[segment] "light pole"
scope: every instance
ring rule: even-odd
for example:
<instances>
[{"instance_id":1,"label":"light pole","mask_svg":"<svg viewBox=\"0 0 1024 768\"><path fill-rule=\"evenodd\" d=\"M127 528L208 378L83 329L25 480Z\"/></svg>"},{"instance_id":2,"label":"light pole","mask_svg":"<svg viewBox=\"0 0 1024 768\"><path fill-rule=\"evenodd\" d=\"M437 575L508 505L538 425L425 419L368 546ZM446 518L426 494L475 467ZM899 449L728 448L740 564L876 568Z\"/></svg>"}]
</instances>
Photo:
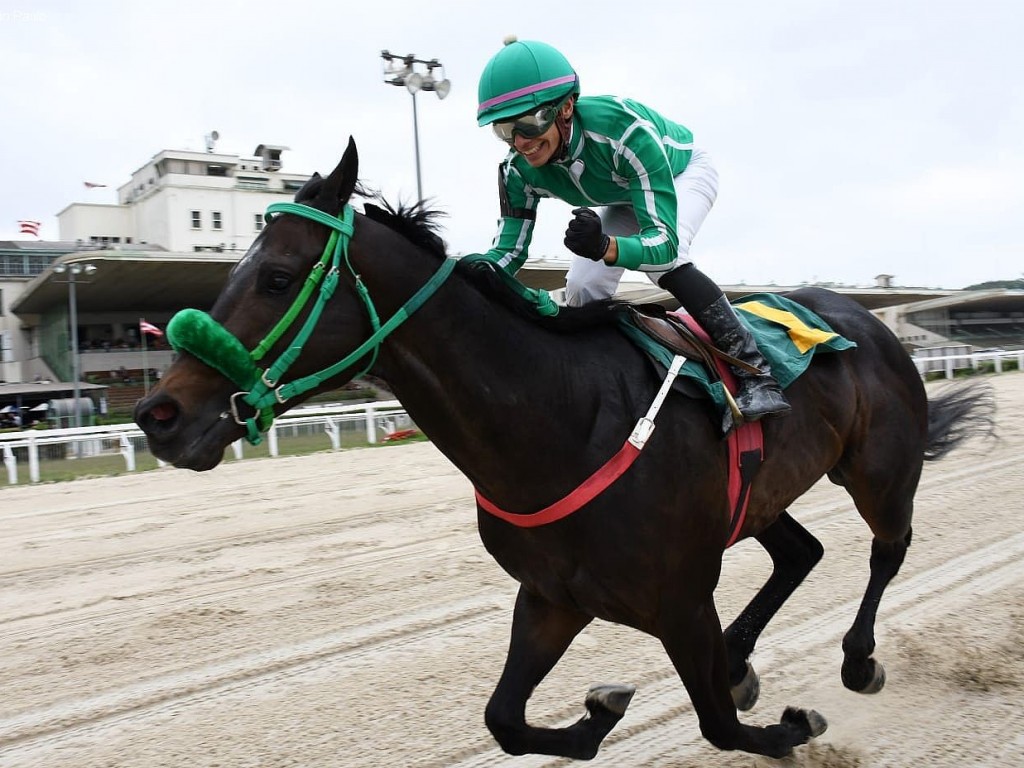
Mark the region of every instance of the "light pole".
<instances>
[{"instance_id":1,"label":"light pole","mask_svg":"<svg viewBox=\"0 0 1024 768\"><path fill-rule=\"evenodd\" d=\"M444 99L450 91L451 84L444 74L444 68L438 59L425 60L417 59L413 53L398 57L387 50L382 51L384 82L397 86L404 86L411 94L413 107L414 141L418 200L423 201L421 176L416 93L421 90L434 92L439 99ZM425 72L416 71L417 65L427 68Z\"/></svg>"},{"instance_id":2,"label":"light pole","mask_svg":"<svg viewBox=\"0 0 1024 768\"><path fill-rule=\"evenodd\" d=\"M73 263L71 264L58 264L53 267L53 271L58 274L66 275L67 279L59 282L65 282L68 286L68 296L71 358L72 362L73 406L74 427L81 427L81 413L79 408L80 390L80 366L77 319L76 277L80 275L90 276L96 272L96 266L89 263L83 264Z\"/></svg>"}]
</instances>

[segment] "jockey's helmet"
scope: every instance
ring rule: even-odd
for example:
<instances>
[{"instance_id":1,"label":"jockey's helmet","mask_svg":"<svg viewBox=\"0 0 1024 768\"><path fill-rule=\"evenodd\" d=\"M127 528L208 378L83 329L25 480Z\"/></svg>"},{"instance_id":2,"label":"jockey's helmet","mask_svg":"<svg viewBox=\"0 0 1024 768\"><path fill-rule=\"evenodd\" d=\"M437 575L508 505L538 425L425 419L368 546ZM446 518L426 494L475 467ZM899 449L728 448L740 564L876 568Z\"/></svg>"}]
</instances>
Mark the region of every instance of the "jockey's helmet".
<instances>
[{"instance_id":1,"label":"jockey's helmet","mask_svg":"<svg viewBox=\"0 0 1024 768\"><path fill-rule=\"evenodd\" d=\"M516 117L543 105L561 101L580 92L579 78L567 59L555 48L545 43L534 41L519 41L513 37L506 40L503 48L489 60L481 75L478 88L478 126L484 126L494 122Z\"/></svg>"}]
</instances>

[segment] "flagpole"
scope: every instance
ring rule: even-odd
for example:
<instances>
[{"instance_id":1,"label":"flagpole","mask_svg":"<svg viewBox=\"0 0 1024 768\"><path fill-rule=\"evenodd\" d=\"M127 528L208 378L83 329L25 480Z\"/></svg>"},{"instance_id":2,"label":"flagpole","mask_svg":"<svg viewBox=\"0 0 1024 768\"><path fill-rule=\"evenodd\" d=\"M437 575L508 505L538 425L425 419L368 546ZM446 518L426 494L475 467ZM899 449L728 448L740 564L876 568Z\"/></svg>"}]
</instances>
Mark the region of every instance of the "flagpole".
<instances>
[{"instance_id":1,"label":"flagpole","mask_svg":"<svg viewBox=\"0 0 1024 768\"><path fill-rule=\"evenodd\" d=\"M149 386L149 380L147 360L147 342L146 338L147 334L142 328L142 320L140 317L139 324L139 329L142 342L142 352L144 383L144 393L148 394Z\"/></svg>"}]
</instances>

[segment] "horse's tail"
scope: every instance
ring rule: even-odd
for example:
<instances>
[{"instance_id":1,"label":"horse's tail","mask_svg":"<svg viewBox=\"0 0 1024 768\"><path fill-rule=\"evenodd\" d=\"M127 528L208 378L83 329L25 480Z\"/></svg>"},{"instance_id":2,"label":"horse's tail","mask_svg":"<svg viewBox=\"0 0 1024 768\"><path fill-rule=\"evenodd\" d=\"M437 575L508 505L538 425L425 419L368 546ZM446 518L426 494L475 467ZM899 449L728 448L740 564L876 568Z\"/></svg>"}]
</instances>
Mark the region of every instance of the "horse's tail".
<instances>
[{"instance_id":1,"label":"horse's tail","mask_svg":"<svg viewBox=\"0 0 1024 768\"><path fill-rule=\"evenodd\" d=\"M928 400L928 429L924 460L939 460L965 440L974 436L995 437L995 414L996 408L993 390L989 383L980 381L949 388Z\"/></svg>"}]
</instances>

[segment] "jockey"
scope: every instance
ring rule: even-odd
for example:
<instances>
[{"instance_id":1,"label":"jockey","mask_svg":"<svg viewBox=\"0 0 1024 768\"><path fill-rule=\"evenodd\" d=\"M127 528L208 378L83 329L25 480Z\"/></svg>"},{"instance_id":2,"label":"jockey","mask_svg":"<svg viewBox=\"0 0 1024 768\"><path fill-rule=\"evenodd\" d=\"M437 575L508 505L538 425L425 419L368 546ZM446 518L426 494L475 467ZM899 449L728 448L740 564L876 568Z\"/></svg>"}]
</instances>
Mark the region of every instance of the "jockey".
<instances>
[{"instance_id":1,"label":"jockey","mask_svg":"<svg viewBox=\"0 0 1024 768\"><path fill-rule=\"evenodd\" d=\"M500 226L491 248L484 256L512 275L525 264L540 198L551 197L576 205L563 242L575 255L567 274L566 301L572 307L613 296L624 269L639 270L671 293L723 351L760 369L760 375L736 370L740 384L736 402L747 421L787 412L790 407L749 331L737 318L721 289L689 260L689 246L717 197L718 175L707 153L694 146L691 131L638 102L613 96L582 96L576 71L559 51L543 42L509 40L483 69L478 88L478 125L488 125L511 148L499 169ZM600 217L589 206L602 207Z\"/></svg>"}]
</instances>

